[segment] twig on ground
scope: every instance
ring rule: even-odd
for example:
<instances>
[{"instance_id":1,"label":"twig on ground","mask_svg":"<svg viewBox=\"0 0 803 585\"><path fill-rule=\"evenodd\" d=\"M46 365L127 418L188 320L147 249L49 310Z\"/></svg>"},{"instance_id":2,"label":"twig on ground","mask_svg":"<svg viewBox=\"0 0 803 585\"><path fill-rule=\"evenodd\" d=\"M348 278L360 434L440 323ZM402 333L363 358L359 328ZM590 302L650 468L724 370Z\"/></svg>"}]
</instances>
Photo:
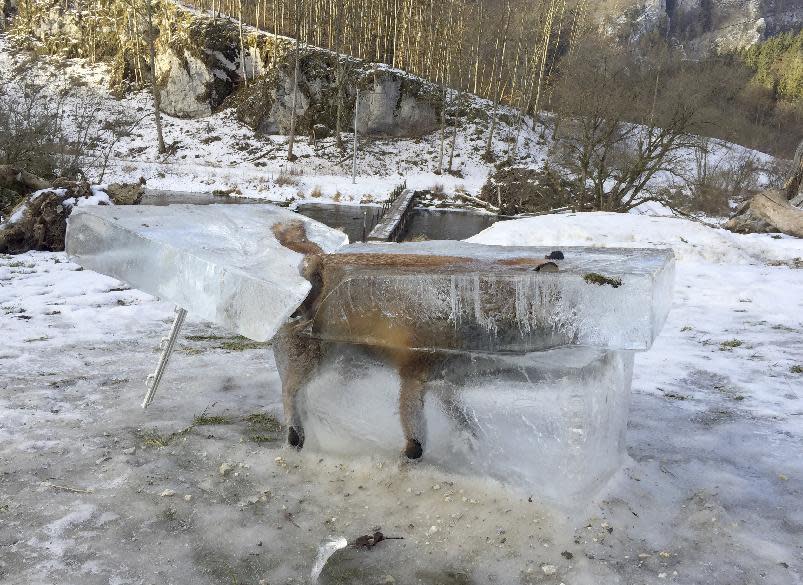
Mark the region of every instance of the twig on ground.
<instances>
[{"instance_id":1,"label":"twig on ground","mask_svg":"<svg viewBox=\"0 0 803 585\"><path fill-rule=\"evenodd\" d=\"M43 487L50 487L56 489L77 493L91 494L94 493L94 489L92 488L85 489L55 484L48 482L42 482Z\"/></svg>"},{"instance_id":2,"label":"twig on ground","mask_svg":"<svg viewBox=\"0 0 803 585\"><path fill-rule=\"evenodd\" d=\"M298 528L300 528L300 527L295 521L292 513L288 511L284 515L286 520L287 520L293 525Z\"/></svg>"}]
</instances>

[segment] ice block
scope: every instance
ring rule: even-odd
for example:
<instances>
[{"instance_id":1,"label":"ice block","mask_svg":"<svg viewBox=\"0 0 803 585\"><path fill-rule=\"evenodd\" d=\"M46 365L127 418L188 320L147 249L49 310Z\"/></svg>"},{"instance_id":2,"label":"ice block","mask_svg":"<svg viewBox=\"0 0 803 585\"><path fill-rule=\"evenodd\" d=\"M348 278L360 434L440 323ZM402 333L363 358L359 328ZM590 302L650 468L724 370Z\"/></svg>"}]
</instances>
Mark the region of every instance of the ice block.
<instances>
[{"instance_id":1,"label":"ice block","mask_svg":"<svg viewBox=\"0 0 803 585\"><path fill-rule=\"evenodd\" d=\"M589 348L569 347L522 355L447 353L428 382L425 399L426 435L423 460L455 473L491 477L568 508L586 503L619 467L626 452L624 439L627 423L633 360L633 353ZM306 435L306 448L347 456L362 455L397 456L405 441L399 421L399 376L379 355L364 346L334 344L318 372L306 386L298 401Z\"/></svg>"},{"instance_id":2,"label":"ice block","mask_svg":"<svg viewBox=\"0 0 803 585\"><path fill-rule=\"evenodd\" d=\"M111 276L185 309L192 315L218 324L232 331L258 341L268 340L306 298L311 286L300 274L302 255L281 246L270 229L275 223L293 220L305 222L308 237L329 253L349 242L345 234L285 209L270 205L224 205L118 206L81 207L73 210L68 222L66 245L69 256L83 267Z\"/></svg>"},{"instance_id":3,"label":"ice block","mask_svg":"<svg viewBox=\"0 0 803 585\"><path fill-rule=\"evenodd\" d=\"M637 249L563 248L558 272L536 271L536 263L551 252L550 248L489 246L451 240L393 244L352 244L334 253L339 262L328 262L324 274L325 292L314 319L311 335L326 341L386 345L398 343L413 349L524 353L569 345L619 350L647 350L660 331L670 308L675 261L671 250ZM433 256L447 259L440 265L432 260ZM401 264L393 258L414 258ZM414 257L421 255L423 261L417 266ZM361 261L362 255L371 255L370 261Z\"/></svg>"}]
</instances>

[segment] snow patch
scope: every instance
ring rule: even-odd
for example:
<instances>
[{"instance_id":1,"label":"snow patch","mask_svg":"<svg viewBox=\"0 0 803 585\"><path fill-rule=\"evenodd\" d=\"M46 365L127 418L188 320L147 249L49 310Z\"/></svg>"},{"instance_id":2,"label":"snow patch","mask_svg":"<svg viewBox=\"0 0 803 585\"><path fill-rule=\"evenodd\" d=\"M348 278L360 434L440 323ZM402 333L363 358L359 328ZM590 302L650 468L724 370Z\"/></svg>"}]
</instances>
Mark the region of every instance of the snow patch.
<instances>
[{"instance_id":1,"label":"snow patch","mask_svg":"<svg viewBox=\"0 0 803 585\"><path fill-rule=\"evenodd\" d=\"M746 264L791 261L803 257L803 240L768 234L739 235L720 229L715 229L693 221L674 217L657 217L629 214L597 212L579 214L549 215L497 223L467 241L476 243L507 246L567 246L654 248L672 248L678 262L705 262L731 264Z\"/></svg>"}]
</instances>

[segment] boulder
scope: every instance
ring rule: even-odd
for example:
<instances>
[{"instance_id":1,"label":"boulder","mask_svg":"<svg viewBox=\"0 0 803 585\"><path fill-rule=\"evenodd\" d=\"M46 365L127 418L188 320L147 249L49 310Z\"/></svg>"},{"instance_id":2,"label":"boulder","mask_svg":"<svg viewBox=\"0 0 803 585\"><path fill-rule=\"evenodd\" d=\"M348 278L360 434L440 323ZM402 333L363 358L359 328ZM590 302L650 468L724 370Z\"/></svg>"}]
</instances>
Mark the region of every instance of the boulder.
<instances>
[{"instance_id":1,"label":"boulder","mask_svg":"<svg viewBox=\"0 0 803 585\"><path fill-rule=\"evenodd\" d=\"M141 202L144 192L145 179L141 178L139 182L127 184L119 183L113 183L108 185L104 190L115 205L135 205Z\"/></svg>"},{"instance_id":2,"label":"boulder","mask_svg":"<svg viewBox=\"0 0 803 585\"><path fill-rule=\"evenodd\" d=\"M173 25L174 34L168 35L164 42L157 43L156 70L162 111L170 115L183 118L194 118L206 116L217 110L236 89L241 81L239 38L237 27L227 19L215 19L179 13L178 23ZM255 69L249 52L243 57L247 62L246 71ZM161 23L165 27L171 23Z\"/></svg>"}]
</instances>

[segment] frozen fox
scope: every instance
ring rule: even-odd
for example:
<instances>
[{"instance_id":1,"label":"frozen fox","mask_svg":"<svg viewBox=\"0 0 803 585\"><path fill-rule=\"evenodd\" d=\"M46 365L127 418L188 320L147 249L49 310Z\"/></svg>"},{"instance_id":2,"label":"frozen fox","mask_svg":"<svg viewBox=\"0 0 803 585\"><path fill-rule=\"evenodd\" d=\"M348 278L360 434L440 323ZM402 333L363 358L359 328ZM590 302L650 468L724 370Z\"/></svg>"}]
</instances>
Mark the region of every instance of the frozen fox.
<instances>
[{"instance_id":1,"label":"frozen fox","mask_svg":"<svg viewBox=\"0 0 803 585\"><path fill-rule=\"evenodd\" d=\"M320 247L309 239L302 221L293 221L274 225L273 231L279 242L287 248L305 255L302 274L312 285L311 291L292 319L280 329L274 340L274 350L282 384L284 411L288 426L288 443L300 449L304 443L304 432L296 401L298 393L314 375L324 357L325 343L302 333L315 318L319 305L330 289L338 284L338 269L353 266L378 266L390 268L449 268L457 266L476 267L480 263L474 259L450 256L407 254L325 254ZM399 403L400 420L406 443L403 452L410 460L422 457L425 441L424 401L427 382L432 371L446 359L442 353L412 349L426 346L427 338L441 342L456 334L456 329L426 321L416 326L403 326L381 311L360 311L357 301L349 309L355 313L346 319L350 332L375 340L374 350L397 369L400 380ZM507 265L533 270L557 271L556 263L530 258L518 258L500 261ZM454 399L444 395L439 398L458 425L470 431L472 425Z\"/></svg>"}]
</instances>

